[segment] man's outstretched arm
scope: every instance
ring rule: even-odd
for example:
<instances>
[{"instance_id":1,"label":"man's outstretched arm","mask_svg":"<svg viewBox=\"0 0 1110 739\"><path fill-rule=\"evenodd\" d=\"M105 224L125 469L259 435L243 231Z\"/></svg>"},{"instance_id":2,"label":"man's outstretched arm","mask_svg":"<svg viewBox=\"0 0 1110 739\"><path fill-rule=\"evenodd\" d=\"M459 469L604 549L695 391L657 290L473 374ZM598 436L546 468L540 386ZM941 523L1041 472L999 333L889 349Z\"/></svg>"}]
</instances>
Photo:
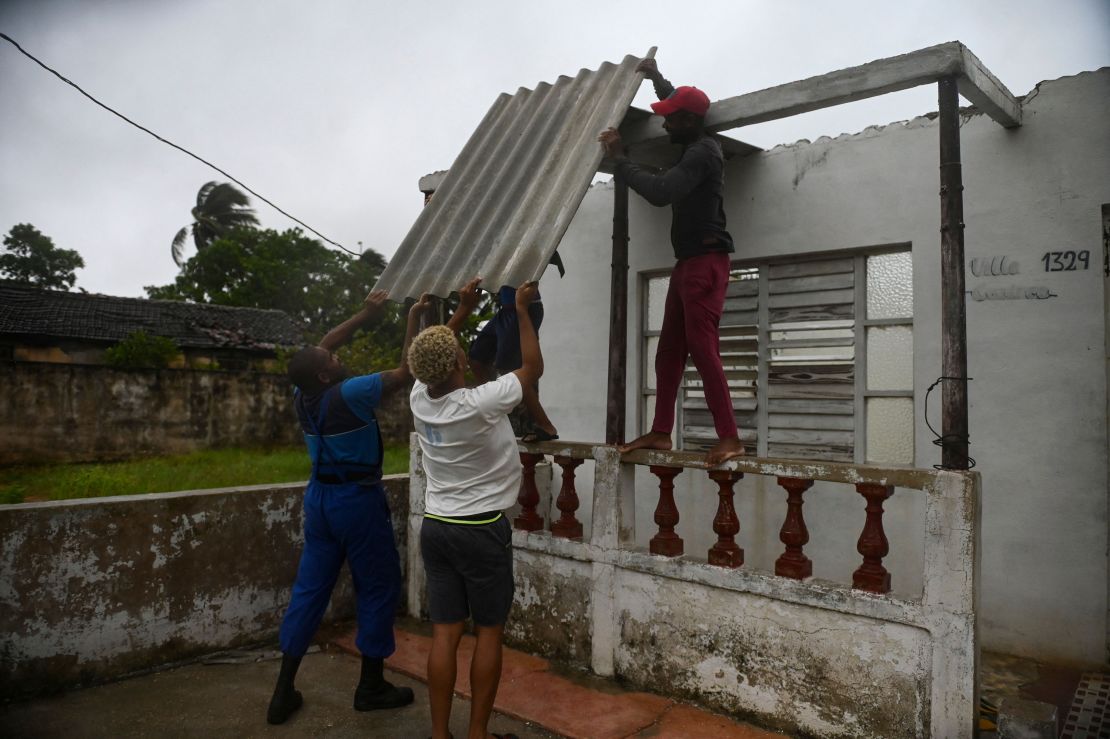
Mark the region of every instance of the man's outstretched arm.
<instances>
[{"instance_id":1,"label":"man's outstretched arm","mask_svg":"<svg viewBox=\"0 0 1110 739\"><path fill-rule=\"evenodd\" d=\"M481 277L475 277L459 290L459 304L455 312L449 320L446 325L458 336L468 317L477 307L481 299L481 295L478 288L481 281Z\"/></svg>"},{"instance_id":2,"label":"man's outstretched arm","mask_svg":"<svg viewBox=\"0 0 1110 739\"><path fill-rule=\"evenodd\" d=\"M418 332L421 320L431 306L431 296L425 293L409 310L407 318L406 331L402 346L400 363L398 367L381 373L383 395L387 395L406 387L412 379L408 361L408 351L412 340Z\"/></svg>"},{"instance_id":3,"label":"man's outstretched arm","mask_svg":"<svg viewBox=\"0 0 1110 739\"><path fill-rule=\"evenodd\" d=\"M361 310L353 316L328 332L319 343L319 347L329 352L333 352L350 341L358 330L368 325L381 315L389 293L384 290L375 290L368 295Z\"/></svg>"},{"instance_id":4,"label":"man's outstretched arm","mask_svg":"<svg viewBox=\"0 0 1110 739\"><path fill-rule=\"evenodd\" d=\"M623 142L617 129L610 128L600 134L598 140L602 144L605 157L615 162L615 172L635 191L653 205L660 206L670 205L685 198L713 171L713 154L710 148L702 146L690 147L677 164L663 174L655 174L629 160L624 152Z\"/></svg>"},{"instance_id":5,"label":"man's outstretched arm","mask_svg":"<svg viewBox=\"0 0 1110 739\"><path fill-rule=\"evenodd\" d=\"M530 317L528 308L538 295L538 282L527 282L518 288L516 294L516 309L518 320L522 364L520 369L514 371L523 387L533 386L543 374L544 365L537 334Z\"/></svg>"},{"instance_id":6,"label":"man's outstretched arm","mask_svg":"<svg viewBox=\"0 0 1110 739\"><path fill-rule=\"evenodd\" d=\"M644 58L637 66L635 71L644 74L645 78L651 80L653 84L654 90L659 100L665 99L674 93L675 89L674 85L664 78L658 68L657 61L653 58Z\"/></svg>"}]
</instances>

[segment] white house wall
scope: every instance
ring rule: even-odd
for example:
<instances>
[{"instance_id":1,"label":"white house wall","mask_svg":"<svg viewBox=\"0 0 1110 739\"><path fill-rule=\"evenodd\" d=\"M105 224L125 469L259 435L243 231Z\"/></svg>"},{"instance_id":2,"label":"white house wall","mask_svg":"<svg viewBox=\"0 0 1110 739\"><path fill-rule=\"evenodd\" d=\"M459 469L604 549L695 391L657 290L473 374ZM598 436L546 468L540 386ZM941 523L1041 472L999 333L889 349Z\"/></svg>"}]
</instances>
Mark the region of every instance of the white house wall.
<instances>
[{"instance_id":1,"label":"white house wall","mask_svg":"<svg viewBox=\"0 0 1110 739\"><path fill-rule=\"evenodd\" d=\"M1020 272L991 278L967 274L967 288L1044 287L1057 296L1047 299L974 300L969 294L967 310L971 451L983 476L983 569L980 625L984 648L1048 658L1100 663L1107 657L1107 414L1100 205L1110 202L1110 68L1044 83L1025 98L1023 127L1007 131L982 114L965 113L961 132L967 259L1007 256ZM938 124L935 118L924 117L852 135L795 144L729 162L726 167L726 211L740 260L905 243L912 244L914 279L916 465L923 468L941 461L923 420L925 390L941 373L940 336ZM569 272L565 280L550 269L541 285L547 315L540 334L547 367L540 394L563 439L599 441L604 436L613 186L602 183L591 188L559 247ZM668 238L670 209L653 208L634 193L630 195L628 437L638 434L640 363L640 272L674 266ZM860 563L854 545L863 524L863 499L848 488L829 484L807 493L806 506L815 576L841 580ZM738 487L739 539L749 566L769 570L782 548L777 536L785 511L785 493L772 484L745 481ZM886 522L895 592L919 598L924 507L913 491L899 491L888 501ZM702 476L681 475L674 481L687 553L704 552L715 539L711 529L716 493ZM1047 251L1090 251L1089 270L1046 273L1041 258ZM642 543L653 534L652 505L640 504L637 527ZM580 474L581 516L589 527L590 475ZM637 475L640 502L655 480L643 469ZM939 391L930 400L930 418L939 427Z\"/></svg>"}]
</instances>

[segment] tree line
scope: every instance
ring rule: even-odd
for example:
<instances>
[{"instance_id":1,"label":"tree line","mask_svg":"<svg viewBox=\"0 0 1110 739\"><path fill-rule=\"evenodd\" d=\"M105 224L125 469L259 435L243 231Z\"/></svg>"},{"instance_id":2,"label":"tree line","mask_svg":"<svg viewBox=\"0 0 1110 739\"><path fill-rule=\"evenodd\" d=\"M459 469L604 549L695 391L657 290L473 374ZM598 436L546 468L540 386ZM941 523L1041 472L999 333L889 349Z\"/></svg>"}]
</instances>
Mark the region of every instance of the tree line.
<instances>
[{"instance_id":1,"label":"tree line","mask_svg":"<svg viewBox=\"0 0 1110 739\"><path fill-rule=\"evenodd\" d=\"M172 284L145 286L148 298L244 307L282 310L304 326L306 343L311 343L359 309L365 296L387 264L383 255L368 248L358 258L329 248L296 228L283 231L261 228L246 195L228 183L208 182L199 189L195 206L191 210L192 222L179 230L171 241L171 255L180 270ZM51 239L29 224L17 224L4 239L5 250L0 255L0 277L51 289L71 290L76 280L75 270L85 265L77 251L56 247ZM404 328L397 306L391 306L375 327L340 352L347 366L356 371L365 371L397 362ZM191 234L194 252L185 259L186 243Z\"/></svg>"}]
</instances>

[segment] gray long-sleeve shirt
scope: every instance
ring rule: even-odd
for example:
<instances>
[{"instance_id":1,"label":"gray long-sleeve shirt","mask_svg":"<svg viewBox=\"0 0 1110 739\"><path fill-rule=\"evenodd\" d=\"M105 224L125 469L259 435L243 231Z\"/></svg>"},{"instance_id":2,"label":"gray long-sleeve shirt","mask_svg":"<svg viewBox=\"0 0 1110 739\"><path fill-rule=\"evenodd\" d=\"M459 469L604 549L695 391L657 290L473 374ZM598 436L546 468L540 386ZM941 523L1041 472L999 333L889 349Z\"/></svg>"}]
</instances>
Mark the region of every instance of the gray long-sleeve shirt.
<instances>
[{"instance_id":1,"label":"gray long-sleeve shirt","mask_svg":"<svg viewBox=\"0 0 1110 739\"><path fill-rule=\"evenodd\" d=\"M677 260L712 252L734 252L732 237L727 230L722 198L723 176L723 154L717 141L708 135L703 137L685 147L679 160L672 168L661 174L655 174L623 157L616 162L616 173L635 191L655 206L672 205L671 243ZM660 99L666 99L675 89L666 79L655 83L655 91Z\"/></svg>"}]
</instances>

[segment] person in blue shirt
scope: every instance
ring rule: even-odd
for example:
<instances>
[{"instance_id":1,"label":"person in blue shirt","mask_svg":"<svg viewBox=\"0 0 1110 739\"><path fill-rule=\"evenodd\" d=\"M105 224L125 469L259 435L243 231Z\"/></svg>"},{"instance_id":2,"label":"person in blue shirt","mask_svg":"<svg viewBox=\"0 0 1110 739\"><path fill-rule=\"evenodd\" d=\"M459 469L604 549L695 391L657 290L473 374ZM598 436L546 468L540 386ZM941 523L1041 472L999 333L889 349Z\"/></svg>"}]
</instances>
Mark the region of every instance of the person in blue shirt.
<instances>
[{"instance_id":1,"label":"person in blue shirt","mask_svg":"<svg viewBox=\"0 0 1110 739\"><path fill-rule=\"evenodd\" d=\"M324 614L343 561L348 563L356 594L358 629L356 644L362 656L361 676L354 695L354 709L362 711L401 707L414 701L412 689L393 686L383 678L383 660L395 651L393 624L401 589L401 573L387 500L381 484L383 447L374 412L385 396L405 391L411 380L407 360L408 346L431 302L426 295L410 309L400 366L391 370L352 378L334 352L349 341L357 331L379 317L387 297L386 291L374 291L366 298L364 309L328 333L317 346L304 348L290 359L287 372L296 387L294 402L313 467L304 497L304 547L288 608L280 629L281 668L266 718L270 724L284 723L304 702L294 685L295 674Z\"/></svg>"},{"instance_id":2,"label":"person in blue shirt","mask_svg":"<svg viewBox=\"0 0 1110 739\"><path fill-rule=\"evenodd\" d=\"M486 323L472 342L468 354L469 366L478 382L482 384L521 369L522 361L515 288L506 285L499 289L497 295L498 308L494 316ZM558 432L540 402L537 383L528 383L524 386L522 403L509 415L515 434L526 443L559 439ZM529 304L527 311L537 335L544 316L543 304L537 291L536 299ZM563 274L561 258L556 265Z\"/></svg>"}]
</instances>

